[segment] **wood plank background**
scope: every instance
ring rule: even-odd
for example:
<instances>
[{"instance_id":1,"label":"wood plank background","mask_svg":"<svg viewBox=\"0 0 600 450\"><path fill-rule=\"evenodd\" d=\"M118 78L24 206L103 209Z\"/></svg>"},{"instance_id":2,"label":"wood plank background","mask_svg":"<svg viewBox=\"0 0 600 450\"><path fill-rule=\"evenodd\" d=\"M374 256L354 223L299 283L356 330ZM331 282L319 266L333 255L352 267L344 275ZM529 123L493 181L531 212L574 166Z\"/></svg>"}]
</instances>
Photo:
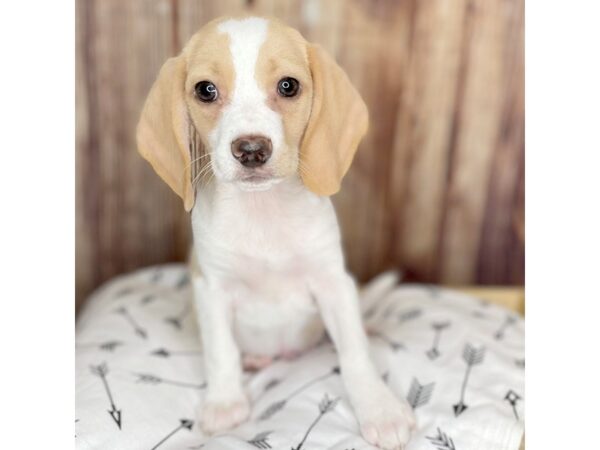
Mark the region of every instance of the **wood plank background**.
<instances>
[{"instance_id":1,"label":"wood plank background","mask_svg":"<svg viewBox=\"0 0 600 450\"><path fill-rule=\"evenodd\" d=\"M371 128L344 183L342 192L334 198L343 233L349 268L362 281L389 267L403 268L411 280L457 284L520 284L524 283L524 0L126 0L78 0L76 65L77 137L76 289L78 306L91 290L110 277L145 265L186 259L190 237L188 218L179 200L136 153L134 131L144 99L164 60L177 53L200 25L217 16L247 11L278 16L301 31L307 39L324 45L343 66L367 102L371 115Z\"/></svg>"}]
</instances>

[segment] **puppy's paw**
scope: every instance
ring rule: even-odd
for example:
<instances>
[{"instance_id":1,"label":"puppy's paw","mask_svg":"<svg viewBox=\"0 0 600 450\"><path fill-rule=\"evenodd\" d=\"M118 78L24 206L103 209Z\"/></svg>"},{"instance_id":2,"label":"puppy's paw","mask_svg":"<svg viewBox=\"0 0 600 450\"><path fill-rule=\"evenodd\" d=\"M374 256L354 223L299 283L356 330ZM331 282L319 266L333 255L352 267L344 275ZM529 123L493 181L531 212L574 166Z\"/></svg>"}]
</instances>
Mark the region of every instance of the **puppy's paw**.
<instances>
[{"instance_id":1,"label":"puppy's paw","mask_svg":"<svg viewBox=\"0 0 600 450\"><path fill-rule=\"evenodd\" d=\"M398 400L390 390L377 395L357 408L358 417L361 429L361 433L366 441L382 449L389 450L404 450L410 438L411 432L416 428L416 421L411 408L404 400Z\"/></svg>"},{"instance_id":2,"label":"puppy's paw","mask_svg":"<svg viewBox=\"0 0 600 450\"><path fill-rule=\"evenodd\" d=\"M201 408L199 413L202 430L208 434L212 434L230 429L243 422L249 417L250 409L249 401L245 395L242 393L230 398L219 400L208 400Z\"/></svg>"}]
</instances>

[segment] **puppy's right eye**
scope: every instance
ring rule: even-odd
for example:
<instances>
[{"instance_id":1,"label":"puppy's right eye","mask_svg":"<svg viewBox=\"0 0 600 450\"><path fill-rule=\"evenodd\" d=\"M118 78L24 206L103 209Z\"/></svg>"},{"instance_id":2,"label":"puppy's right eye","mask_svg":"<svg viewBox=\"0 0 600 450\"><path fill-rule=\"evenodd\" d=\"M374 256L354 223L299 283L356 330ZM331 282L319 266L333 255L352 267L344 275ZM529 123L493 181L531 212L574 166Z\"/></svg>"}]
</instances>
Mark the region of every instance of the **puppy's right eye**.
<instances>
[{"instance_id":1,"label":"puppy's right eye","mask_svg":"<svg viewBox=\"0 0 600 450\"><path fill-rule=\"evenodd\" d=\"M218 91L216 87L212 82L208 81L201 81L195 85L195 92L198 99L203 102L208 103L214 102L218 97Z\"/></svg>"},{"instance_id":2,"label":"puppy's right eye","mask_svg":"<svg viewBox=\"0 0 600 450\"><path fill-rule=\"evenodd\" d=\"M292 97L296 96L299 90L299 82L294 78L289 77L285 77L278 82L278 90L279 94L283 97Z\"/></svg>"}]
</instances>

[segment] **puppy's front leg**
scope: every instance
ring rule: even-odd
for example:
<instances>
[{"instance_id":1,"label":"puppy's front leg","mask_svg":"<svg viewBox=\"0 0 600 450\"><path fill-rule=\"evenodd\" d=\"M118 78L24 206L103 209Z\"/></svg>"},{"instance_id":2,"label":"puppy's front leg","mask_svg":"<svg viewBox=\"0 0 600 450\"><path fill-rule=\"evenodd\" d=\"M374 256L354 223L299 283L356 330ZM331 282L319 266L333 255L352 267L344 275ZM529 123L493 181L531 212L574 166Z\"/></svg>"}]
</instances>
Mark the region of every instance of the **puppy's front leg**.
<instances>
[{"instance_id":1,"label":"puppy's front leg","mask_svg":"<svg viewBox=\"0 0 600 450\"><path fill-rule=\"evenodd\" d=\"M343 380L351 402L357 416L363 436L370 443L385 449L403 449L409 439L411 430L415 425L415 420L410 407L405 401L397 398L381 379L370 359L367 339L361 319L357 289L353 279L341 269L321 274L311 282L311 289L317 300L326 327L337 349Z\"/></svg>"},{"instance_id":2,"label":"puppy's front leg","mask_svg":"<svg viewBox=\"0 0 600 450\"><path fill-rule=\"evenodd\" d=\"M195 300L203 347L205 376L207 383L207 388L204 405L199 412L199 418L205 432L212 433L228 429L246 420L249 414L249 403L242 385L242 371L240 361L240 352L235 342L232 330L232 316L230 295L227 295L217 281L211 282L200 276L195 276L193 280Z\"/></svg>"}]
</instances>

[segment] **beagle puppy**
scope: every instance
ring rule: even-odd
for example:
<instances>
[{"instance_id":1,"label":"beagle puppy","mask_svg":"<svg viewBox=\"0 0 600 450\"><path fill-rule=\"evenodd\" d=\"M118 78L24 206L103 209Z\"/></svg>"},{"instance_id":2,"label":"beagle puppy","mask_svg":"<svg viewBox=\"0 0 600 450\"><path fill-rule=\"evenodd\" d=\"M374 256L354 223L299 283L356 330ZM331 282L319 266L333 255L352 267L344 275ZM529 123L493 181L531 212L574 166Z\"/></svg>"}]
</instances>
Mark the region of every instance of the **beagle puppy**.
<instances>
[{"instance_id":1,"label":"beagle puppy","mask_svg":"<svg viewBox=\"0 0 600 450\"><path fill-rule=\"evenodd\" d=\"M366 105L341 68L321 47L309 43L295 30L274 19L243 17L217 19L207 24L191 38L179 56L166 60L146 100L137 130L138 150L164 181L182 198L185 209L191 212L193 235L192 277L195 303L203 345L207 391L199 419L205 432L212 433L231 428L247 419L251 410L242 383L243 366L261 368L275 357L291 357L319 343L326 329L337 349L343 381L366 441L385 449L404 448L416 423L408 402L396 397L383 382L370 359L368 342L362 322L357 287L345 268L337 219L329 196L337 192L369 123Z\"/></svg>"}]
</instances>

